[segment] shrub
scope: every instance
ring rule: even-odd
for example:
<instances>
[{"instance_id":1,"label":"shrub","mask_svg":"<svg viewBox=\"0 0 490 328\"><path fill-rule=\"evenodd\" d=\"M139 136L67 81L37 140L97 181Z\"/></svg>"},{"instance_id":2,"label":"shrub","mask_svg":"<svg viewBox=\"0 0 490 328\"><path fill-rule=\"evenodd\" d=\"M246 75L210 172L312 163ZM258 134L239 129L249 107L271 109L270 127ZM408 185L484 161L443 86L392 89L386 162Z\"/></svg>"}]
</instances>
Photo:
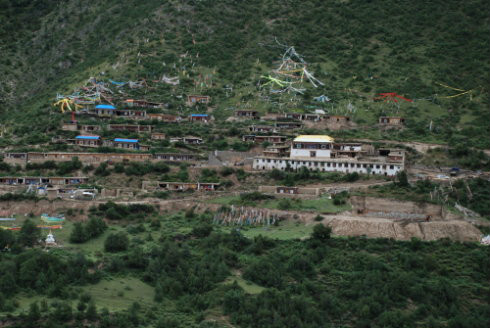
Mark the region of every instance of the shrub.
<instances>
[{"instance_id":1,"label":"shrub","mask_svg":"<svg viewBox=\"0 0 490 328\"><path fill-rule=\"evenodd\" d=\"M229 167L224 167L220 172L220 174L224 177L228 176L236 172L235 171L233 168Z\"/></svg>"},{"instance_id":2,"label":"shrub","mask_svg":"<svg viewBox=\"0 0 490 328\"><path fill-rule=\"evenodd\" d=\"M328 227L322 224L316 224L313 229L313 231L311 235L311 238L316 240L323 241L330 239L332 230L331 227Z\"/></svg>"},{"instance_id":3,"label":"shrub","mask_svg":"<svg viewBox=\"0 0 490 328\"><path fill-rule=\"evenodd\" d=\"M203 223L193 228L192 232L192 236L193 235L199 238L203 238L209 236L213 229L212 225L205 223Z\"/></svg>"},{"instance_id":4,"label":"shrub","mask_svg":"<svg viewBox=\"0 0 490 328\"><path fill-rule=\"evenodd\" d=\"M278 209L283 210L287 210L292 208L292 202L288 199L281 199L278 203Z\"/></svg>"},{"instance_id":5,"label":"shrub","mask_svg":"<svg viewBox=\"0 0 490 328\"><path fill-rule=\"evenodd\" d=\"M324 220L324 217L320 215L316 215L318 216L315 216L314 221L319 222Z\"/></svg>"},{"instance_id":6,"label":"shrub","mask_svg":"<svg viewBox=\"0 0 490 328\"><path fill-rule=\"evenodd\" d=\"M105 251L110 252L118 252L127 250L129 243L128 235L126 233L122 232L117 232L119 233L111 233L106 239L104 245Z\"/></svg>"}]
</instances>

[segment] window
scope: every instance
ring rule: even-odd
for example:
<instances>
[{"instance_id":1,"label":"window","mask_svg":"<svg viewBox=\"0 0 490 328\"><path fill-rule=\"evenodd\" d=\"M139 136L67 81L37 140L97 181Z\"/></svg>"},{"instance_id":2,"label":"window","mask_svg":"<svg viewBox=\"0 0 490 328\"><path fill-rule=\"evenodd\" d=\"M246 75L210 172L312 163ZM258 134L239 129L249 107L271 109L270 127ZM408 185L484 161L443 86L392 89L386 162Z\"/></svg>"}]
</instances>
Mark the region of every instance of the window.
<instances>
[{"instance_id":1,"label":"window","mask_svg":"<svg viewBox=\"0 0 490 328\"><path fill-rule=\"evenodd\" d=\"M321 149L326 149L327 146L324 144L322 144L321 147Z\"/></svg>"},{"instance_id":2,"label":"window","mask_svg":"<svg viewBox=\"0 0 490 328\"><path fill-rule=\"evenodd\" d=\"M394 166L392 165L390 165L390 169L394 169Z\"/></svg>"},{"instance_id":3,"label":"window","mask_svg":"<svg viewBox=\"0 0 490 328\"><path fill-rule=\"evenodd\" d=\"M310 157L316 157L316 151L310 151Z\"/></svg>"}]
</instances>

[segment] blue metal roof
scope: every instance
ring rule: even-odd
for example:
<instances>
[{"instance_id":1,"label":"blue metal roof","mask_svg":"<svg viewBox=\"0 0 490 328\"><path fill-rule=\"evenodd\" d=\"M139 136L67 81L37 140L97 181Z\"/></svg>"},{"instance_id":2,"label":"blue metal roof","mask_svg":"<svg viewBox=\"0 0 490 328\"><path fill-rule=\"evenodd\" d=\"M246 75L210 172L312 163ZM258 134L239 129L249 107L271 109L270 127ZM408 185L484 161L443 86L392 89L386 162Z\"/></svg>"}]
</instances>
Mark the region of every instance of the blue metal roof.
<instances>
[{"instance_id":1,"label":"blue metal roof","mask_svg":"<svg viewBox=\"0 0 490 328\"><path fill-rule=\"evenodd\" d=\"M115 138L114 141L117 142L122 142L133 143L137 143L139 142L138 139L131 139L119 138Z\"/></svg>"},{"instance_id":2,"label":"blue metal roof","mask_svg":"<svg viewBox=\"0 0 490 328\"><path fill-rule=\"evenodd\" d=\"M191 114L191 117L208 117L208 114Z\"/></svg>"},{"instance_id":3,"label":"blue metal roof","mask_svg":"<svg viewBox=\"0 0 490 328\"><path fill-rule=\"evenodd\" d=\"M78 135L80 136L76 136L76 139L94 140L98 140L101 138L98 136L88 136Z\"/></svg>"},{"instance_id":4,"label":"blue metal roof","mask_svg":"<svg viewBox=\"0 0 490 328\"><path fill-rule=\"evenodd\" d=\"M117 109L112 105L100 104L95 107L97 109Z\"/></svg>"}]
</instances>

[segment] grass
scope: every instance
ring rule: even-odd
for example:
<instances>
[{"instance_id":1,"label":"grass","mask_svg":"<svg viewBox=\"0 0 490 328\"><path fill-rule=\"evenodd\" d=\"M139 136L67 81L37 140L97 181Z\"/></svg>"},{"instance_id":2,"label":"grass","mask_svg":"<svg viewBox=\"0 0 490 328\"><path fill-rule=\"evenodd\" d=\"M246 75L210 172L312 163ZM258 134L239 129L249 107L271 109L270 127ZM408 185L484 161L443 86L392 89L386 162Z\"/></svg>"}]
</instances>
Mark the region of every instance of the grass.
<instances>
[{"instance_id":1,"label":"grass","mask_svg":"<svg viewBox=\"0 0 490 328\"><path fill-rule=\"evenodd\" d=\"M326 197L319 197L321 198L309 199L297 199L279 198L261 201L250 204L256 207L272 209L283 209L301 211L313 211L323 213L337 213L351 209L350 204L338 205L334 205L333 200ZM223 196L211 200L212 203L224 205L249 205L247 204L242 204L241 201L240 196ZM284 207L287 201L289 207Z\"/></svg>"},{"instance_id":2,"label":"grass","mask_svg":"<svg viewBox=\"0 0 490 328\"><path fill-rule=\"evenodd\" d=\"M131 277L126 277L124 278L117 278L110 280L104 280L94 285L90 285L83 288L83 291L89 293L94 299L97 304L107 308L111 311L116 311L126 309L133 303L137 302L144 306L150 306L154 304L154 288L135 278Z\"/></svg>"},{"instance_id":3,"label":"grass","mask_svg":"<svg viewBox=\"0 0 490 328\"><path fill-rule=\"evenodd\" d=\"M253 295L261 293L264 289L267 289L256 284L246 280L239 276L235 275L226 279L223 283L223 284L227 285L232 284L236 282L246 293Z\"/></svg>"},{"instance_id":4,"label":"grass","mask_svg":"<svg viewBox=\"0 0 490 328\"><path fill-rule=\"evenodd\" d=\"M283 240L300 239L308 237L311 233L313 229L313 225L306 225L302 223L298 222L284 221L280 222L278 226L268 226L266 227L262 226L258 227L254 226L239 227L240 231L245 237L249 238L253 238L257 236L262 235L274 239ZM222 229L230 231L237 228L235 225L230 227L222 227Z\"/></svg>"},{"instance_id":5,"label":"grass","mask_svg":"<svg viewBox=\"0 0 490 328\"><path fill-rule=\"evenodd\" d=\"M147 307L154 305L154 288L135 278L131 277L124 278L116 278L109 280L103 280L96 284L87 286L80 288L79 294L86 293L90 294L99 308L106 307L110 312L124 310L131 306L135 301L141 305ZM38 295L34 296L23 294L16 299L18 306L13 314L17 314L28 311L30 303L39 302L44 299L48 300L48 304L54 301L70 302L73 307L77 304L78 300L61 300L54 298L48 298Z\"/></svg>"}]
</instances>

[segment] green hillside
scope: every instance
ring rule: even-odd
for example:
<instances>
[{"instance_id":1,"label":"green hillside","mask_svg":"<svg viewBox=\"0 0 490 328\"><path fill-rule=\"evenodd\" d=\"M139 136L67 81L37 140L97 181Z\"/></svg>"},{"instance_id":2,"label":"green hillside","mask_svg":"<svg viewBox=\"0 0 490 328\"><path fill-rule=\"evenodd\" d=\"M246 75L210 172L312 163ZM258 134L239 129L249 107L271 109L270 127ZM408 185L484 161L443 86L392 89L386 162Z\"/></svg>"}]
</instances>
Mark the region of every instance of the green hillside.
<instances>
[{"instance_id":1,"label":"green hillside","mask_svg":"<svg viewBox=\"0 0 490 328\"><path fill-rule=\"evenodd\" d=\"M183 108L184 98L176 97L193 93L204 93L213 96L214 115L220 120L230 115L229 108L257 108L262 111L304 111L319 107L335 113L350 113L362 128L346 136L359 137L406 139L468 145L489 148L489 140L480 136L489 134L488 94L490 46L490 10L485 1L368 1L130 1L26 1L2 0L0 4L0 50L0 100L2 123L12 135L22 138L27 134L55 133L59 123L57 110L51 106L57 93L68 94L92 77L102 80L112 79L119 81L146 79L151 87L127 93L151 100L170 103L176 112ZM308 64L308 69L325 85L314 88L311 83L305 83L305 94L270 94L268 87L262 88L257 86L277 65L287 46L294 46ZM378 115L405 115L408 128L402 132L380 132L372 127ZM410 103L388 104L371 100L379 92L394 92L416 101ZM181 83L176 87L161 83L150 83L164 76L178 76ZM324 94L333 100L327 104L314 103L312 98ZM469 93L452 98L445 98L462 92L441 86L437 82ZM8 139L2 142L7 145L14 143Z\"/></svg>"}]
</instances>

